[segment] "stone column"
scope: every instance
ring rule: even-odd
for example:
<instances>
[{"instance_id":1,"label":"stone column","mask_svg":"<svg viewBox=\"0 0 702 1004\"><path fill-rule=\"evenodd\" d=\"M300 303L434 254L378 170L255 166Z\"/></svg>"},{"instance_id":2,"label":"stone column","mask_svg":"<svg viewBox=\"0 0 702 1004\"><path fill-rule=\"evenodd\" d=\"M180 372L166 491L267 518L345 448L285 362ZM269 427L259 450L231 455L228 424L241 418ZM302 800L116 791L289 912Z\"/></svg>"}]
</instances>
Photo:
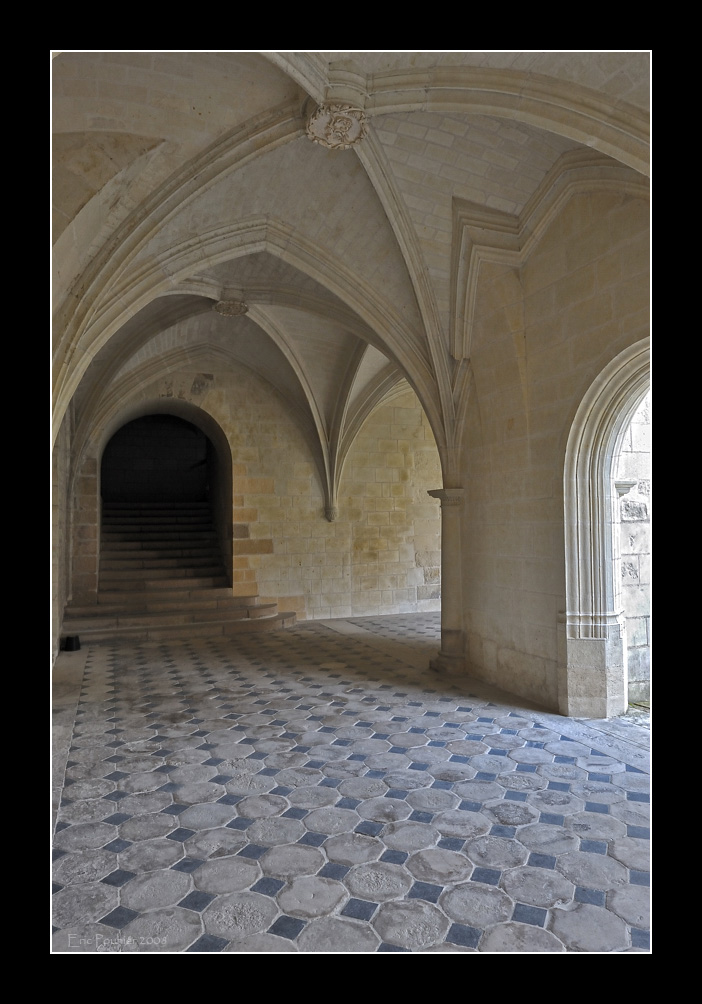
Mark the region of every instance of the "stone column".
<instances>
[{"instance_id":1,"label":"stone column","mask_svg":"<svg viewBox=\"0 0 702 1004\"><path fill-rule=\"evenodd\" d=\"M427 492L431 496L441 501L441 648L437 657L430 662L431 668L449 675L462 675L465 671L462 588L461 517L464 488L445 488Z\"/></svg>"}]
</instances>

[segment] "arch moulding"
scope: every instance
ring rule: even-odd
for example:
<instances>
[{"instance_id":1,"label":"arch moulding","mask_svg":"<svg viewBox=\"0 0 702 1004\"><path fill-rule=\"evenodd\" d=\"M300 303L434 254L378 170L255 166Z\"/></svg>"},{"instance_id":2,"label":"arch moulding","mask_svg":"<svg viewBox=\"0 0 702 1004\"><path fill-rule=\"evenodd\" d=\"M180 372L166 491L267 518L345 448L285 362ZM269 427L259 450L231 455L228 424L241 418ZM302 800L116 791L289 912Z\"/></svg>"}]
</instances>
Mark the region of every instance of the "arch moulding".
<instances>
[{"instance_id":1,"label":"arch moulding","mask_svg":"<svg viewBox=\"0 0 702 1004\"><path fill-rule=\"evenodd\" d=\"M559 711L571 717L607 718L623 714L627 707L626 649L620 583L617 490L614 480L616 462L624 433L649 384L649 343L647 338L626 349L607 365L583 398L572 425L566 449L564 481L565 534L566 609L560 633L559 672Z\"/></svg>"}]
</instances>

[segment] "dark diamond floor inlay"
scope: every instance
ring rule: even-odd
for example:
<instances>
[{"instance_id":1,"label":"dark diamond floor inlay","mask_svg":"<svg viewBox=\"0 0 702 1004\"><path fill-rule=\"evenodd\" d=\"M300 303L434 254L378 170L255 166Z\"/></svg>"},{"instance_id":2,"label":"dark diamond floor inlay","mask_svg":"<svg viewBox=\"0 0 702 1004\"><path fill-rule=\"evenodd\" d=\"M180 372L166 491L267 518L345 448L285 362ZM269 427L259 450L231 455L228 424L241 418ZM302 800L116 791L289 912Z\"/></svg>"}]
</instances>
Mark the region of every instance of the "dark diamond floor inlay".
<instances>
[{"instance_id":1,"label":"dark diamond floor inlay","mask_svg":"<svg viewBox=\"0 0 702 1004\"><path fill-rule=\"evenodd\" d=\"M644 750L647 729L636 725L631 744L600 729L607 756L591 753L600 726L537 713L483 685L442 677L426 668L440 646L440 615L433 612L328 622L303 621L290 630L177 642L84 649L89 669L74 685L74 732L62 749L70 797L59 801L53 856L54 951L66 951L67 936L97 923L125 939L130 931L148 934L151 920L169 941L148 950L199 953L318 951L339 939L339 952L393 953L439 951L582 951L581 941L619 931L620 941L601 950L650 951L649 935L642 918L631 928L616 911L644 903L650 876L646 866L650 836ZM557 906L530 904L541 874L543 889L559 888ZM599 911L603 924L592 928L591 911Z\"/></svg>"}]
</instances>

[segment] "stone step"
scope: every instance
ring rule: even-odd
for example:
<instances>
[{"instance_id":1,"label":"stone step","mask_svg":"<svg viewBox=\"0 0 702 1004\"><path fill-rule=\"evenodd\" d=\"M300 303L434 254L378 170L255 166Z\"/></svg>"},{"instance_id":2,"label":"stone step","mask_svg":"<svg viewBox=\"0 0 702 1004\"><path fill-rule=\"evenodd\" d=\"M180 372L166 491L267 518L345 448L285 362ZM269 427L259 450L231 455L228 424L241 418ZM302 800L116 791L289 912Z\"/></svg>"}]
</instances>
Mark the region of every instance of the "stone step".
<instances>
[{"instance_id":1,"label":"stone step","mask_svg":"<svg viewBox=\"0 0 702 1004\"><path fill-rule=\"evenodd\" d=\"M137 512L149 513L162 511L167 512L211 512L209 501L161 501L103 502L102 509L103 515L122 512L132 513Z\"/></svg>"},{"instance_id":2,"label":"stone step","mask_svg":"<svg viewBox=\"0 0 702 1004\"><path fill-rule=\"evenodd\" d=\"M189 511L210 511L210 505L208 501L141 501L103 502L103 514L107 513L123 511L131 512L138 511L148 512L161 510L170 512Z\"/></svg>"},{"instance_id":3,"label":"stone step","mask_svg":"<svg viewBox=\"0 0 702 1004\"><path fill-rule=\"evenodd\" d=\"M103 530L101 541L101 545L108 548L127 543L132 543L137 548L148 542L154 542L154 546L164 543L172 542L176 544L180 543L185 545L198 544L204 541L216 545L217 541L216 535L212 529L189 529L186 533L171 526L160 529L143 527L121 530Z\"/></svg>"},{"instance_id":4,"label":"stone step","mask_svg":"<svg viewBox=\"0 0 702 1004\"><path fill-rule=\"evenodd\" d=\"M101 561L137 561L179 558L186 560L192 557L208 556L221 563L221 553L216 545L212 542L207 540L197 541L185 541L181 538L173 541L160 541L126 542L101 548Z\"/></svg>"},{"instance_id":5,"label":"stone step","mask_svg":"<svg viewBox=\"0 0 702 1004\"><path fill-rule=\"evenodd\" d=\"M133 527L126 523L102 524L102 539L107 541L134 540L138 543L152 536L157 540L179 539L188 540L192 537L199 541L204 535L217 539L212 523L194 523L189 526L177 525L171 521L162 523L135 523Z\"/></svg>"},{"instance_id":6,"label":"stone step","mask_svg":"<svg viewBox=\"0 0 702 1004\"><path fill-rule=\"evenodd\" d=\"M292 626L297 618L294 612L279 612L268 617L185 622L162 624L144 622L128 626L102 627L98 626L84 627L79 632L64 624L63 633L67 635L78 635L82 645L103 644L114 644L123 641L137 642L166 641L184 638L204 637L208 638L232 636L241 633L275 630Z\"/></svg>"},{"instance_id":7,"label":"stone step","mask_svg":"<svg viewBox=\"0 0 702 1004\"><path fill-rule=\"evenodd\" d=\"M125 581L133 578L140 580L144 578L161 579L211 576L221 574L222 570L221 563L205 562L181 563L172 566L156 567L147 563L142 565L132 564L127 568L106 570L101 568L100 583Z\"/></svg>"},{"instance_id":8,"label":"stone step","mask_svg":"<svg viewBox=\"0 0 702 1004\"><path fill-rule=\"evenodd\" d=\"M207 576L186 574L172 577L158 577L152 570L146 578L120 578L101 581L100 593L117 593L135 591L147 591L169 589L187 589L191 590L218 587L226 587L228 584L226 576L214 574Z\"/></svg>"},{"instance_id":9,"label":"stone step","mask_svg":"<svg viewBox=\"0 0 702 1004\"><path fill-rule=\"evenodd\" d=\"M211 520L211 510L206 506L199 508L190 507L182 508L171 508L165 505L147 509L136 507L126 507L122 509L103 509L102 517L104 522L117 519L133 520L166 519L170 521L195 519L206 520Z\"/></svg>"},{"instance_id":10,"label":"stone step","mask_svg":"<svg viewBox=\"0 0 702 1004\"><path fill-rule=\"evenodd\" d=\"M134 508L126 508L119 510L103 510L102 519L102 525L108 525L118 522L123 522L128 525L139 523L162 523L187 525L193 522L208 524L212 524L212 514L208 507L197 509L171 509L165 505L149 510Z\"/></svg>"},{"instance_id":11,"label":"stone step","mask_svg":"<svg viewBox=\"0 0 702 1004\"><path fill-rule=\"evenodd\" d=\"M126 571L136 571L140 569L168 569L214 567L221 571L221 564L218 560L218 556L208 552L201 554L166 556L145 556L121 558L101 556L100 571L101 578L107 573Z\"/></svg>"},{"instance_id":12,"label":"stone step","mask_svg":"<svg viewBox=\"0 0 702 1004\"><path fill-rule=\"evenodd\" d=\"M198 609L192 610L182 607L160 612L146 612L134 610L125 610L108 613L100 607L100 612L79 616L73 611L68 611L64 621L64 631L68 634L81 634L98 630L111 630L135 627L166 627L183 624L266 619L277 615L277 604L271 603L253 607L239 606L225 610L221 609L207 610Z\"/></svg>"},{"instance_id":13,"label":"stone step","mask_svg":"<svg viewBox=\"0 0 702 1004\"><path fill-rule=\"evenodd\" d=\"M206 554L219 556L218 548L206 541L188 541L180 537L171 541L157 541L152 545L145 541L136 541L130 546L129 542L117 542L108 546L102 546L101 553L103 560L141 560L145 558L184 557L204 555Z\"/></svg>"},{"instance_id":14,"label":"stone step","mask_svg":"<svg viewBox=\"0 0 702 1004\"><path fill-rule=\"evenodd\" d=\"M217 537L212 528L209 506L185 504L172 507L160 503L132 505L126 504L103 506L103 523L101 539L100 586L96 604L88 606L67 605L62 632L84 639L87 644L111 643L124 639L136 641L167 640L177 637L214 636L253 630L279 629L295 622L295 613L279 613L276 603L261 603L257 595L235 596L224 572Z\"/></svg>"},{"instance_id":15,"label":"stone step","mask_svg":"<svg viewBox=\"0 0 702 1004\"><path fill-rule=\"evenodd\" d=\"M229 587L221 587L210 589L156 589L134 595L128 593L122 594L116 591L98 593L97 605L77 605L69 604L66 608L67 617L89 617L104 614L121 614L126 612L141 611L153 613L162 612L171 612L184 606L189 610L219 610L224 612L233 608L266 606L260 603L257 595L233 596Z\"/></svg>"},{"instance_id":16,"label":"stone step","mask_svg":"<svg viewBox=\"0 0 702 1004\"><path fill-rule=\"evenodd\" d=\"M117 602L122 606L133 604L142 607L146 605L165 603L185 603L189 605L200 602L207 604L215 602L224 604L228 602L248 606L258 605L258 597L255 593L244 596L233 596L230 586L208 587L188 588L184 587L154 588L137 596L132 597L128 594L120 595L118 601L115 596L116 591L98 592L97 602L99 606L109 603Z\"/></svg>"}]
</instances>

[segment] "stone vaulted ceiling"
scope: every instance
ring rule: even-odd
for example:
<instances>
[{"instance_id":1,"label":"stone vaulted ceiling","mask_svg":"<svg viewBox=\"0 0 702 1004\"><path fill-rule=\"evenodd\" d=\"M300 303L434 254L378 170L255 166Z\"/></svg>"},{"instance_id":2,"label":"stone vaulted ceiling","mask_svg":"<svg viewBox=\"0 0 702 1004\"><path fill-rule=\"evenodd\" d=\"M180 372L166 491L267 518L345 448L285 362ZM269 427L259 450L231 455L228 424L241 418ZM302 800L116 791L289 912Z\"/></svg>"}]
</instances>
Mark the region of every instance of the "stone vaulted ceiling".
<instances>
[{"instance_id":1,"label":"stone vaulted ceiling","mask_svg":"<svg viewBox=\"0 0 702 1004\"><path fill-rule=\"evenodd\" d=\"M646 183L650 56L648 52L63 52L53 53L54 319L54 374L56 431L70 407L77 431L109 425L140 383L152 379L154 370L188 359L213 370L230 360L245 364L269 381L304 429L332 501L346 450L368 412L404 378L414 387L431 422L441 454L445 481L450 481L459 415L470 386L471 278L483 259L518 263L563 186L596 169L635 187ZM324 130L329 120L319 112L343 105L350 134L314 142L307 130Z\"/></svg>"}]
</instances>

